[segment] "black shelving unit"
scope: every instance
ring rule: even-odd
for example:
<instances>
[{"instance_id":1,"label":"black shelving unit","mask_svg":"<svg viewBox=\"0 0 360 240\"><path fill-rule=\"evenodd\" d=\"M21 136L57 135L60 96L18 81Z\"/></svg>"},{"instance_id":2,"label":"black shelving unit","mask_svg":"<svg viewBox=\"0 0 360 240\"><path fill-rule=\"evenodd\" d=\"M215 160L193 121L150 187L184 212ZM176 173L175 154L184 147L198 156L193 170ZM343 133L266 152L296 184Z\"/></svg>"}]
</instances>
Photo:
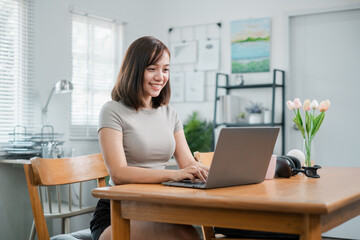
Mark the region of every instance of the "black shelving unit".
<instances>
[{"instance_id":1,"label":"black shelving unit","mask_svg":"<svg viewBox=\"0 0 360 240\"><path fill-rule=\"evenodd\" d=\"M235 85L230 85L229 80L229 74L218 73L216 75L215 99L214 110L213 131L212 140L212 147L214 150L215 142L215 129L218 127L223 125L227 127L244 127L267 126L281 126L282 146L282 153L284 156L285 146L285 111L284 113L285 107L285 70L275 69L273 71L273 79L272 83L263 84ZM227 122L218 123L216 122L217 116L217 101L221 100L218 94L218 89L220 88L226 90L226 95L228 95L231 90L240 89L271 88L272 90L271 118L271 122L268 124L253 124L231 123L225 123ZM282 102L282 113L281 122L275 122L275 102L276 88L281 88ZM225 77L225 85L219 85L219 79L221 76ZM281 74L281 84L277 84L276 81L277 74Z\"/></svg>"}]
</instances>

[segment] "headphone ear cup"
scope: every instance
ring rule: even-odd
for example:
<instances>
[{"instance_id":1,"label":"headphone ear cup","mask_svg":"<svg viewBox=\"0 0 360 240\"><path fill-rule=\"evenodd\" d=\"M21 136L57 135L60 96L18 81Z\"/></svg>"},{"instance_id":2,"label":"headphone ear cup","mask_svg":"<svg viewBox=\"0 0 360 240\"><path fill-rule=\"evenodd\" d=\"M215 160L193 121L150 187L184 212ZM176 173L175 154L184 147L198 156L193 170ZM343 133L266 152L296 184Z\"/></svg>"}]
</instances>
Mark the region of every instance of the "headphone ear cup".
<instances>
[{"instance_id":1,"label":"headphone ear cup","mask_svg":"<svg viewBox=\"0 0 360 240\"><path fill-rule=\"evenodd\" d=\"M295 166L296 169L301 169L301 163L299 159L293 156L291 156L287 155L286 157L290 158L293 162Z\"/></svg>"},{"instance_id":2,"label":"headphone ear cup","mask_svg":"<svg viewBox=\"0 0 360 240\"><path fill-rule=\"evenodd\" d=\"M278 156L277 159L275 174L276 178L277 177L289 178L292 174L292 169L290 165L291 164L288 159L283 156Z\"/></svg>"},{"instance_id":3,"label":"headphone ear cup","mask_svg":"<svg viewBox=\"0 0 360 240\"><path fill-rule=\"evenodd\" d=\"M296 167L295 164L292 159L287 156L281 156L284 158L288 161L289 167L290 165L291 170L295 168Z\"/></svg>"},{"instance_id":4,"label":"headphone ear cup","mask_svg":"<svg viewBox=\"0 0 360 240\"><path fill-rule=\"evenodd\" d=\"M295 166L299 166L299 161L294 160L296 161L294 161L291 157L287 156L281 156L287 160L291 169L291 176L293 176L299 173L297 172L299 171L293 170L298 168Z\"/></svg>"}]
</instances>

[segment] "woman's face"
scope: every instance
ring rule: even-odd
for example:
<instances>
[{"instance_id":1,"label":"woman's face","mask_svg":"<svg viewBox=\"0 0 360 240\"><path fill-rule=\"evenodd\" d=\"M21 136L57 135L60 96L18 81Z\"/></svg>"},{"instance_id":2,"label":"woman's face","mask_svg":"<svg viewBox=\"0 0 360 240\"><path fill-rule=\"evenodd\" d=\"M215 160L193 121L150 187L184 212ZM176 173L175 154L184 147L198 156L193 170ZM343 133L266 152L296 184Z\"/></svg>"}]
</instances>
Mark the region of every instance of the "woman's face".
<instances>
[{"instance_id":1,"label":"woman's face","mask_svg":"<svg viewBox=\"0 0 360 240\"><path fill-rule=\"evenodd\" d=\"M151 101L151 97L158 97L162 89L166 84L169 78L169 57L168 53L165 52L162 58L156 64L152 65L150 65L145 69L144 76L143 86L145 94L144 98L146 102Z\"/></svg>"}]
</instances>

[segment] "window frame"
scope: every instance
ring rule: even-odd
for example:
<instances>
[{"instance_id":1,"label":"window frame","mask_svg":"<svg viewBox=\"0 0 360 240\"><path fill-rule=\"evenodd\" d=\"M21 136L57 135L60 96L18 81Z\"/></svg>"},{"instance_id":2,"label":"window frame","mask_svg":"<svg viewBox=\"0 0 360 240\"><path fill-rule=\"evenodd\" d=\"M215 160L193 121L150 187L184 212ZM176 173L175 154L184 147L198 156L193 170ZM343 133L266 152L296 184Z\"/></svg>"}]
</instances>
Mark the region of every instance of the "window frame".
<instances>
[{"instance_id":1,"label":"window frame","mask_svg":"<svg viewBox=\"0 0 360 240\"><path fill-rule=\"evenodd\" d=\"M112 83L110 88L107 94L109 96L108 100L111 100L111 92L112 88L115 83L118 72L119 71L124 49L124 23L114 18L104 17L103 18L104 14L94 13L90 13L87 11L76 9L72 7L69 14L70 24L70 58L71 79L73 80L74 75L73 52L73 15L80 18L82 17L95 20L93 21L105 21L103 22L114 24L114 29L117 29L113 32L114 36L114 67L113 72ZM74 95L76 91L76 82L73 82L74 86L74 90L71 96L70 129L69 140L98 140L97 134L98 120L98 114L92 116L92 117L96 117L96 124L73 124L73 113ZM89 94L94 94L93 89L96 88L88 89L92 83L89 83L89 75L88 73L86 78L87 98L87 111L89 107L88 99L94 99L93 97L89 97ZM88 123L90 118L91 119L91 115L87 115L86 120ZM87 52L88 56L92 49L88 48ZM106 102L106 101L101 104L100 108Z\"/></svg>"}]
</instances>

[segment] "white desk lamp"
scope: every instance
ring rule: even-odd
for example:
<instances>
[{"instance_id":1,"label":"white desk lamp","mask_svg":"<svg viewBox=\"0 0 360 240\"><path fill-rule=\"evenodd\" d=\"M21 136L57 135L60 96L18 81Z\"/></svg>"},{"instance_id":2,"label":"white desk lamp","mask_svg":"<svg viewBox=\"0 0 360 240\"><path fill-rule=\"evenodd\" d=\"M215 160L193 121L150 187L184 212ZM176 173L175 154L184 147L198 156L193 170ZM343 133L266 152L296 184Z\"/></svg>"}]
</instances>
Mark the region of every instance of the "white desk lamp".
<instances>
[{"instance_id":1,"label":"white desk lamp","mask_svg":"<svg viewBox=\"0 0 360 240\"><path fill-rule=\"evenodd\" d=\"M52 96L54 93L55 91L55 94L60 93L68 93L72 91L73 89L73 85L71 81L66 80L62 79L64 80L59 80L52 89L50 94L47 100L46 104L44 108L42 108L42 123L45 124L46 124L47 119L46 114L47 116L48 106Z\"/></svg>"}]
</instances>

